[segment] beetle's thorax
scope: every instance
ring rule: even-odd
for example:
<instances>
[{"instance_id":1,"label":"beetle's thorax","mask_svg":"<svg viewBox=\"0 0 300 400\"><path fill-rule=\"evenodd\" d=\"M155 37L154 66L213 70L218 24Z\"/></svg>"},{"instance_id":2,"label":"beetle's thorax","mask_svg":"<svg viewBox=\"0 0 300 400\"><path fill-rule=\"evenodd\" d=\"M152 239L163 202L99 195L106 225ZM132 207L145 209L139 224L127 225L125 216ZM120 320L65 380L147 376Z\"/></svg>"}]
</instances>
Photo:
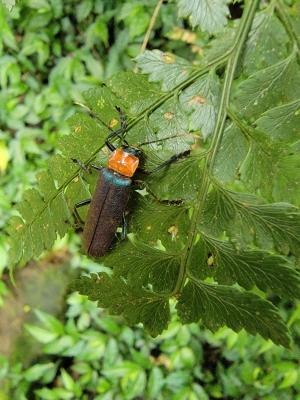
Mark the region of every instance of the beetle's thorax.
<instances>
[{"instance_id":1,"label":"beetle's thorax","mask_svg":"<svg viewBox=\"0 0 300 400\"><path fill-rule=\"evenodd\" d=\"M124 147L115 149L109 158L108 163L108 168L124 176L128 177L132 177L138 167L139 163L139 159L129 147Z\"/></svg>"}]
</instances>

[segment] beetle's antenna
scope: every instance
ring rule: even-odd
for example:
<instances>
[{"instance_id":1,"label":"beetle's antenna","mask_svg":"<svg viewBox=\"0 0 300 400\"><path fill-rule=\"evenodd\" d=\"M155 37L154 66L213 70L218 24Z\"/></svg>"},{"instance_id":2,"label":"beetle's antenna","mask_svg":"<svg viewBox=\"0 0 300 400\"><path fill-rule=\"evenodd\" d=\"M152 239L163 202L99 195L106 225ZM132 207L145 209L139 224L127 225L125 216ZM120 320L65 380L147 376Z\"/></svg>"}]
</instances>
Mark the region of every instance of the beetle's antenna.
<instances>
[{"instance_id":1,"label":"beetle's antenna","mask_svg":"<svg viewBox=\"0 0 300 400\"><path fill-rule=\"evenodd\" d=\"M186 137L188 135L186 134L178 134L180 135L175 135L164 138L159 139L151 141L144 142L140 144L139 143L139 147L150 144L155 143L157 143L165 141L176 138L182 137ZM195 135L191 135L189 136L193 136Z\"/></svg>"}]
</instances>

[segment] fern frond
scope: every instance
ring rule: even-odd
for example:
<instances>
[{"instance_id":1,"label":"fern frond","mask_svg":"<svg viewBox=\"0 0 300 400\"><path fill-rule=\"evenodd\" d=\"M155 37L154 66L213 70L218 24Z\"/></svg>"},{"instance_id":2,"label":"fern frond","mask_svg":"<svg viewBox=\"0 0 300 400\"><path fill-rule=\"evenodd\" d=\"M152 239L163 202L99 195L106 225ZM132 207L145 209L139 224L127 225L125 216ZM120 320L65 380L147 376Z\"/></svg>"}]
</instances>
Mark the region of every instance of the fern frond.
<instances>
[{"instance_id":1,"label":"fern frond","mask_svg":"<svg viewBox=\"0 0 300 400\"><path fill-rule=\"evenodd\" d=\"M72 208L75 202L87 197L89 179L70 159L77 158L89 166L103 146L109 128L118 128L118 120L115 106L121 107L128 116L127 142L143 147L146 157L146 165L153 167L175 154L190 148L192 155L145 179L146 193L132 195L132 211L129 222L130 238L100 260L113 272L79 280L72 286L115 314L122 314L130 324L142 322L152 335L157 335L167 326L169 319L169 298L176 298L178 313L183 323L201 320L203 324L213 330L226 325L237 331L243 328L253 334L257 333L287 347L289 340L287 329L276 308L266 298L270 290L282 297L299 298L300 274L293 262L300 253L299 173L298 108L300 99L297 31L286 6L274 4L263 11L256 12L259 0L248 1L238 26L232 24L206 48L200 65L196 66L175 56L157 51L147 52L138 58L138 65L144 74L122 73L110 79L104 87L89 90L84 96L88 113L80 113L71 118L72 135L61 138L60 153L49 160L49 170L39 176L39 188L28 191L18 209L21 216L11 220L11 259L14 264L23 263L51 247L57 235L63 236L72 222ZM193 2L183 2L185 15L190 15ZM226 15L226 1L220 3L222 16ZM177 200L170 204L163 204L157 200ZM255 287L260 289L261 296L250 291ZM194 15L199 24L203 14ZM218 27L224 23L220 17Z\"/></svg>"}]
</instances>

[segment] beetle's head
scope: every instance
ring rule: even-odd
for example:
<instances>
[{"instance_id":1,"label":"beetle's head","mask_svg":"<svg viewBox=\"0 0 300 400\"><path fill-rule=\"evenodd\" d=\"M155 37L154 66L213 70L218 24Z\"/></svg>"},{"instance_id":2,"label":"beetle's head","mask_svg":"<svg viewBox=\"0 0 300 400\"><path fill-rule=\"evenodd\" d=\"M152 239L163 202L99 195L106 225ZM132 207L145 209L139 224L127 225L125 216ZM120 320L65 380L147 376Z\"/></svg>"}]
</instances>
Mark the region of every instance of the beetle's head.
<instances>
[{"instance_id":1,"label":"beetle's head","mask_svg":"<svg viewBox=\"0 0 300 400\"><path fill-rule=\"evenodd\" d=\"M136 147L126 145L122 145L122 148L124 152L131 154L138 158L141 158L143 154L143 151L140 149Z\"/></svg>"}]
</instances>

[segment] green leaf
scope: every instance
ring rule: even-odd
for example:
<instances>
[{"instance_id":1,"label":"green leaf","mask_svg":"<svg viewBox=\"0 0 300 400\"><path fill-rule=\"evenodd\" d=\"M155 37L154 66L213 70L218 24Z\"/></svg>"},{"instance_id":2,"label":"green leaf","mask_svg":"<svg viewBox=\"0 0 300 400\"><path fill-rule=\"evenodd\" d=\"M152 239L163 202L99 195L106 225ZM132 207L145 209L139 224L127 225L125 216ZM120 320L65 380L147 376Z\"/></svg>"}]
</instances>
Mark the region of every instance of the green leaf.
<instances>
[{"instance_id":1,"label":"green leaf","mask_svg":"<svg viewBox=\"0 0 300 400\"><path fill-rule=\"evenodd\" d=\"M299 374L297 370L290 370L284 374L284 376L283 380L278 387L280 388L278 389L285 389L295 385L298 380Z\"/></svg>"},{"instance_id":2,"label":"green leaf","mask_svg":"<svg viewBox=\"0 0 300 400\"><path fill-rule=\"evenodd\" d=\"M246 289L252 289L255 285L263 291L269 290L284 297L299 298L300 294L300 274L291 267L283 257L272 255L260 250L249 250L245 251L235 247L233 243L214 239L204 235L203 241L195 246L193 257L193 262L189 270L197 278L204 279L208 277L212 277L220 284L230 285L237 283Z\"/></svg>"},{"instance_id":3,"label":"green leaf","mask_svg":"<svg viewBox=\"0 0 300 400\"><path fill-rule=\"evenodd\" d=\"M93 7L93 3L92 0L84 0L80 2L80 3L76 8L76 12L77 20L80 21L84 20L91 12Z\"/></svg>"},{"instance_id":4,"label":"green leaf","mask_svg":"<svg viewBox=\"0 0 300 400\"><path fill-rule=\"evenodd\" d=\"M239 178L239 170L242 164L248 153L249 144L248 139L235 124L232 123L225 129L221 144L216 157L214 168L214 174L221 182L225 183L231 182Z\"/></svg>"},{"instance_id":5,"label":"green leaf","mask_svg":"<svg viewBox=\"0 0 300 400\"><path fill-rule=\"evenodd\" d=\"M141 369L137 369L135 370L130 372L126 374L122 377L121 382L121 387L124 395L130 396L132 398L143 394L146 384L146 372Z\"/></svg>"},{"instance_id":6,"label":"green leaf","mask_svg":"<svg viewBox=\"0 0 300 400\"><path fill-rule=\"evenodd\" d=\"M227 5L227 0L201 0L203 1L194 0L190 1L186 0L179 0L178 3L179 12L179 16L184 17L189 17L190 22L192 27L199 26L203 30L212 33L219 31L227 24L227 16L229 12Z\"/></svg>"},{"instance_id":7,"label":"green leaf","mask_svg":"<svg viewBox=\"0 0 300 400\"><path fill-rule=\"evenodd\" d=\"M61 375L63 386L68 390L72 392L74 392L75 387L75 383L72 377L63 369L61 369Z\"/></svg>"},{"instance_id":8,"label":"green leaf","mask_svg":"<svg viewBox=\"0 0 300 400\"><path fill-rule=\"evenodd\" d=\"M132 72L126 73L121 73L111 78L107 83L109 87L115 95L123 100L130 105L128 112L133 115L138 114L146 110L148 107L159 99L161 94L156 86L148 82L146 78L142 75L138 75Z\"/></svg>"},{"instance_id":9,"label":"green leaf","mask_svg":"<svg viewBox=\"0 0 300 400\"><path fill-rule=\"evenodd\" d=\"M160 240L165 247L177 249L180 248L180 243L183 247L186 238L185 233L189 223L188 212L187 208L179 204L168 204L160 203L154 200L150 201L151 195L146 196L146 198L139 196L132 197L132 204L136 209L130 217L129 230L134 232L138 237L151 246L156 246L159 240Z\"/></svg>"},{"instance_id":10,"label":"green leaf","mask_svg":"<svg viewBox=\"0 0 300 400\"><path fill-rule=\"evenodd\" d=\"M184 200L187 202L194 200L197 192L197 185L201 176L201 164L202 154L192 153L190 157L183 158L169 167L152 174L146 182L150 189L160 201L167 200ZM160 155L156 155L156 164L157 165L163 161L162 159L157 159Z\"/></svg>"},{"instance_id":11,"label":"green leaf","mask_svg":"<svg viewBox=\"0 0 300 400\"><path fill-rule=\"evenodd\" d=\"M43 343L48 343L56 339L58 335L57 334L44 329L37 326L31 325L26 325L26 328L29 333L40 342Z\"/></svg>"},{"instance_id":12,"label":"green leaf","mask_svg":"<svg viewBox=\"0 0 300 400\"><path fill-rule=\"evenodd\" d=\"M211 135L214 130L219 103L220 93L220 83L218 78L214 71L211 72L187 88L180 97L181 103L186 113L190 114L190 130L200 130L204 139Z\"/></svg>"},{"instance_id":13,"label":"green leaf","mask_svg":"<svg viewBox=\"0 0 300 400\"><path fill-rule=\"evenodd\" d=\"M253 22L252 28L249 34L249 37L243 58L243 72L249 75L259 70L274 64L282 60L288 56L288 44L289 42L288 35L284 28L274 14L274 7L270 6L269 8L257 14Z\"/></svg>"},{"instance_id":14,"label":"green leaf","mask_svg":"<svg viewBox=\"0 0 300 400\"><path fill-rule=\"evenodd\" d=\"M46 388L42 388L42 389L35 390L35 394L37 394L41 399L46 400L59 400L57 399L64 400L70 400L74 397L72 393L62 388L56 388L50 389Z\"/></svg>"},{"instance_id":15,"label":"green leaf","mask_svg":"<svg viewBox=\"0 0 300 400\"><path fill-rule=\"evenodd\" d=\"M50 372L55 373L57 368L57 366L53 363L48 363L46 364L36 364L31 367L27 369L24 375L25 379L29 382L40 381L44 381L43 377Z\"/></svg>"},{"instance_id":16,"label":"green leaf","mask_svg":"<svg viewBox=\"0 0 300 400\"><path fill-rule=\"evenodd\" d=\"M234 20L221 32L227 21L227 1L183 1L179 2L180 12L209 33L195 33L195 58L185 45L172 55L155 51L145 53L137 60L143 73L123 72L109 78L107 82L84 93L81 112L70 117L71 134L62 136L56 154L50 158L45 172L38 175L36 187L26 192L16 208L20 216L14 216L8 225L11 246L10 257L12 265L23 264L50 248L58 236L63 236L73 223L72 213L75 203L88 197L94 190L96 176L72 161L74 157L89 167L96 160L106 163L107 153L102 150L109 132L120 127L118 108L122 109L127 121L126 131L113 139L116 146L129 144L144 151L132 190L139 189L139 194L133 193L128 208L130 234L125 242L115 244L100 261L111 273L78 280L75 287L112 313L122 315L129 324L143 323L146 329L154 336L162 332L169 322L169 300L178 301L178 309L184 323L200 319L212 329L226 324L236 330L245 329L286 345L288 341L284 325L275 307L265 298L268 292L294 298L299 296L299 274L291 265L299 257L300 205L298 120L299 84L300 71L298 61L299 40L292 16L292 8L275 1L266 8L257 0L245 2L242 17ZM112 46L108 65L102 64L106 75L126 64L130 70L126 54L137 53L137 43L133 45L129 39L141 33L150 14L147 8L139 4L129 4L116 11L106 13L99 2L95 8L106 25L112 18L124 20L125 29ZM78 343L70 343L51 321L45 321L51 332L34 332L45 341L49 352L59 349L65 356L76 355L87 361L104 357L105 342L102 336L94 334ZM85 67L93 70L93 64L85 56L85 50L78 53L70 43L73 58L62 61L50 78L60 88L61 76L80 84L91 83L85 76ZM50 89L33 100L35 115L28 115L28 105L19 105L16 112L18 119L24 115L30 124L40 124L43 112L47 114L47 99L61 103L58 96L52 97ZM43 67L48 59L49 41L40 35L28 35L21 57L37 55L37 62ZM5 59L1 80L6 88L12 79L18 85L21 78L19 67L10 59ZM52 15L47 1L41 14L34 17L30 29L44 26ZM92 322L86 311L80 314L81 301L77 302L78 329L82 329ZM135 371L123 384L135 393L134 378L144 385L143 375ZM190 395L189 378L175 373L174 379L181 379L180 395ZM105 34L94 42L89 35L86 48L97 46L102 61L102 49L98 42L107 40ZM167 21L166 32L174 26L162 7L162 18ZM55 397L68 397L70 392L56 388ZM210 392L222 397L221 389L214 386ZM137 21L137 16L142 20L131 29L128 20ZM64 31L72 33L69 22L65 20ZM16 105L3 100L5 110ZM33 0L29 6L36 9L39 1ZM250 291L255 286L259 295L255 295ZM233 286L244 286L245 292ZM85 219L86 209L79 214ZM93 73L92 82L99 81ZM63 82L61 93L67 88ZM72 96L79 99L76 90ZM213 286L206 279L215 281Z\"/></svg>"},{"instance_id":17,"label":"green leaf","mask_svg":"<svg viewBox=\"0 0 300 400\"><path fill-rule=\"evenodd\" d=\"M64 332L64 325L57 319L51 315L44 312L40 310L34 310L35 314L44 327L50 331L59 335L63 334Z\"/></svg>"},{"instance_id":18,"label":"green leaf","mask_svg":"<svg viewBox=\"0 0 300 400\"><path fill-rule=\"evenodd\" d=\"M185 80L189 76L192 71L192 67L190 63L186 60L180 57L177 57L170 53L165 53L159 50L154 50L152 51L146 50L143 54L139 55L136 59L137 64L143 74L144 73L149 74L149 81L162 82L162 89L165 91L172 89Z\"/></svg>"},{"instance_id":19,"label":"green leaf","mask_svg":"<svg viewBox=\"0 0 300 400\"><path fill-rule=\"evenodd\" d=\"M96 277L89 278L83 277L74 282L72 288L79 291L81 294L88 295L91 300L98 301L99 307L107 307L112 314L123 315L127 322L131 325L142 322L152 336L157 336L166 328L170 318L169 302L166 298L158 296L154 293L128 285L121 277L110 277L106 274L100 274L98 278Z\"/></svg>"},{"instance_id":20,"label":"green leaf","mask_svg":"<svg viewBox=\"0 0 300 400\"><path fill-rule=\"evenodd\" d=\"M262 114L260 118L256 120L255 124L257 129L263 132L267 135L270 140L279 141L283 141L287 143L293 143L299 140L300 124L300 98L290 103L285 104L271 109Z\"/></svg>"},{"instance_id":21,"label":"green leaf","mask_svg":"<svg viewBox=\"0 0 300 400\"><path fill-rule=\"evenodd\" d=\"M156 367L155 367L151 370L148 382L148 386L147 391L150 399L156 399L159 394L164 384L164 378L163 373L160 368Z\"/></svg>"},{"instance_id":22,"label":"green leaf","mask_svg":"<svg viewBox=\"0 0 300 400\"><path fill-rule=\"evenodd\" d=\"M114 276L126 279L127 282L130 286L139 288L142 287L151 287L154 292L167 293L172 292L175 285L179 269L180 261L179 257L175 254L169 253L151 247L139 241L137 241L132 243L128 242L120 244L118 254L113 252L103 258L104 265L114 269ZM120 256L123 261L119 265L118 262Z\"/></svg>"},{"instance_id":23,"label":"green leaf","mask_svg":"<svg viewBox=\"0 0 300 400\"><path fill-rule=\"evenodd\" d=\"M214 185L214 190L210 193L203 215L203 221L201 225L201 230L219 235L225 230L236 240L242 244L249 243L253 243L262 248L270 250L274 248L287 255L290 251L297 255L299 254L299 244L300 216L299 209L287 203L283 203L263 204L256 196L237 193L229 190L225 190L218 185Z\"/></svg>"},{"instance_id":24,"label":"green leaf","mask_svg":"<svg viewBox=\"0 0 300 400\"><path fill-rule=\"evenodd\" d=\"M129 3L124 3L123 7L122 7L118 16L118 20L124 20L125 24L129 29L129 35L132 39L143 34L146 30L149 24L150 17L146 11L145 7L142 3L134 2Z\"/></svg>"},{"instance_id":25,"label":"green leaf","mask_svg":"<svg viewBox=\"0 0 300 400\"><path fill-rule=\"evenodd\" d=\"M6 6L9 11L11 11L15 5L16 4L16 0L1 0L4 5Z\"/></svg>"},{"instance_id":26,"label":"green leaf","mask_svg":"<svg viewBox=\"0 0 300 400\"><path fill-rule=\"evenodd\" d=\"M86 32L86 40L87 44L91 49L94 44L96 44L98 39L100 39L107 48L108 44L108 39L109 37L108 28L104 20L99 16L94 23L89 26ZM97 60L97 61L99 65L99 60Z\"/></svg>"},{"instance_id":27,"label":"green leaf","mask_svg":"<svg viewBox=\"0 0 300 400\"><path fill-rule=\"evenodd\" d=\"M271 201L282 201L287 200L295 204L299 204L300 196L300 183L297 179L300 171L300 156L297 151L297 146L295 149L291 146L290 148L283 149L279 147L269 148L267 146L264 148L260 145L254 144L251 149L241 168L241 177L248 187L257 192L260 190L262 195L267 199ZM266 179L265 170L272 164L272 170ZM258 164L259 168L255 168Z\"/></svg>"},{"instance_id":28,"label":"green leaf","mask_svg":"<svg viewBox=\"0 0 300 400\"><path fill-rule=\"evenodd\" d=\"M43 388L35 391L35 395L36 393L41 399L46 400L57 400L57 396L56 396L55 392L47 388Z\"/></svg>"},{"instance_id":29,"label":"green leaf","mask_svg":"<svg viewBox=\"0 0 300 400\"><path fill-rule=\"evenodd\" d=\"M266 112L269 108L278 106L285 102L290 102L300 98L300 89L298 84L300 77L300 73L295 53L292 53L289 57L254 74L240 84L234 94L233 102L240 110L242 115L252 122L264 112Z\"/></svg>"},{"instance_id":30,"label":"green leaf","mask_svg":"<svg viewBox=\"0 0 300 400\"><path fill-rule=\"evenodd\" d=\"M252 293L246 292L242 292L237 289L226 286L209 284L200 281L193 278L184 288L180 297L177 307L180 318L184 323L197 322L200 318L204 326L214 331L223 326L226 325L236 331L240 331L243 328L252 334L258 333L265 338L271 338L275 343L289 346L289 340L286 329L275 308L270 302L263 300L258 296Z\"/></svg>"}]
</instances>

